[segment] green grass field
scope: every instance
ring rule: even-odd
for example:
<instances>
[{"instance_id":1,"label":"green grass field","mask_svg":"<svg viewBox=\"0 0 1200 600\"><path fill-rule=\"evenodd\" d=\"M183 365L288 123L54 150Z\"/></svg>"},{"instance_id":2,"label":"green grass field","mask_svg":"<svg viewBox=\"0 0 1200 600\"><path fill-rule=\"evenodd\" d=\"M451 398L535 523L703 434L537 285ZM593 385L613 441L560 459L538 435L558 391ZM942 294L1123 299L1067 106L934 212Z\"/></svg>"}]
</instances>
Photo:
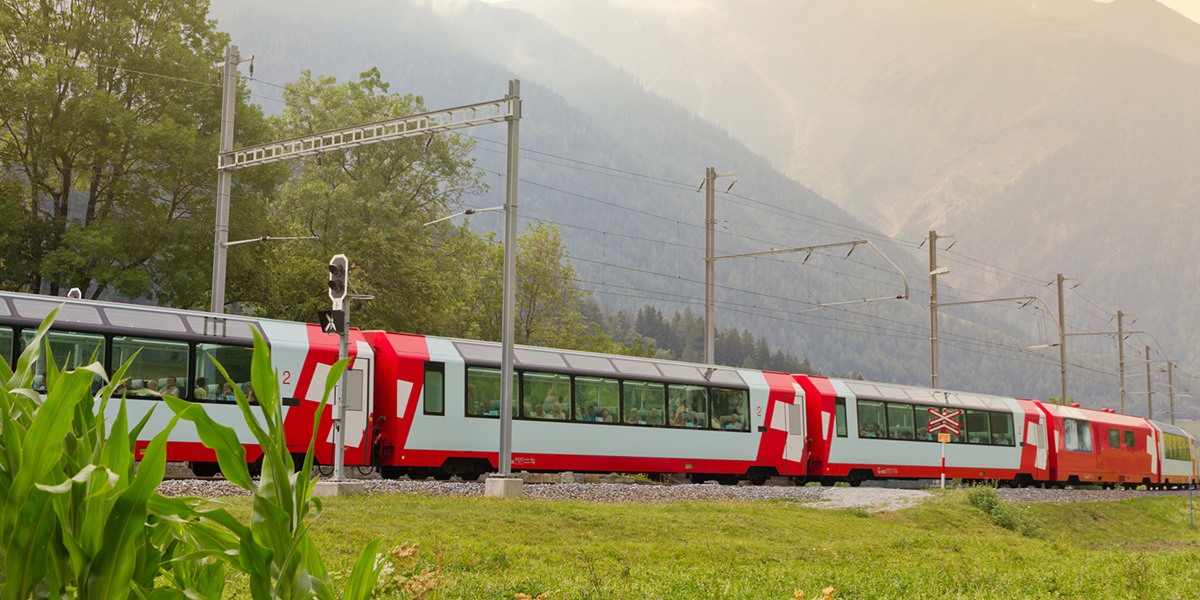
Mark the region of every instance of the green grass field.
<instances>
[{"instance_id":1,"label":"green grass field","mask_svg":"<svg viewBox=\"0 0 1200 600\"><path fill-rule=\"evenodd\" d=\"M314 535L335 578L345 575L362 546L373 537L382 537L387 548L415 542L416 554L400 561L392 577L427 575L409 580L410 590L425 591L425 598L517 598L519 594L552 598L798 598L821 598L823 588L832 587L836 598L1200 598L1200 533L1189 525L1187 498L1165 497L1101 503L1043 504L1002 509L1029 526L1024 536L994 524L1000 522L969 502L965 491L948 491L914 508L888 513L816 509L790 501L702 502L649 505L384 495L327 499ZM381 597L402 598L418 596L393 585ZM249 499L222 499L244 514ZM227 595L242 593L234 580Z\"/></svg>"}]
</instances>

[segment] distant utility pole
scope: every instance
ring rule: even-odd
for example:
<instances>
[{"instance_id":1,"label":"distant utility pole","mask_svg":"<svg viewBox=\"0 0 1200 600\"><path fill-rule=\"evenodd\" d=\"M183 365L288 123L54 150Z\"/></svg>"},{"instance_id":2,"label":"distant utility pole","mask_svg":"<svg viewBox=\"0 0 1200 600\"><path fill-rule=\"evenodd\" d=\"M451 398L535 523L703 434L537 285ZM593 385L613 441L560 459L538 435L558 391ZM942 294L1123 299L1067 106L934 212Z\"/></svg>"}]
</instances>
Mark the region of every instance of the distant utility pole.
<instances>
[{"instance_id":1,"label":"distant utility pole","mask_svg":"<svg viewBox=\"0 0 1200 600\"><path fill-rule=\"evenodd\" d=\"M1146 371L1147 393L1148 410L1147 419L1153 419L1152 401L1153 393L1152 389L1151 372L1150 346L1146 344L1145 349Z\"/></svg>"},{"instance_id":2,"label":"distant utility pole","mask_svg":"<svg viewBox=\"0 0 1200 600\"><path fill-rule=\"evenodd\" d=\"M939 384L938 324L937 276L948 271L937 267L937 247L938 235L935 230L930 230L928 239L929 249L930 307L931 377L931 387L938 388Z\"/></svg>"},{"instance_id":3,"label":"distant utility pole","mask_svg":"<svg viewBox=\"0 0 1200 600\"><path fill-rule=\"evenodd\" d=\"M1066 362L1066 333L1064 299L1063 288L1064 276L1058 272L1057 277L1058 309L1059 333L1060 363L1061 389L1062 398L1061 401L1064 405L1069 403L1067 383Z\"/></svg>"},{"instance_id":4,"label":"distant utility pole","mask_svg":"<svg viewBox=\"0 0 1200 600\"><path fill-rule=\"evenodd\" d=\"M705 258L705 350L704 359L707 364L715 364L714 269L715 237L715 196L714 187L716 176L715 167L707 167L703 185L706 192L706 210L705 225L706 235Z\"/></svg>"},{"instance_id":5,"label":"distant utility pole","mask_svg":"<svg viewBox=\"0 0 1200 600\"><path fill-rule=\"evenodd\" d=\"M1123 311L1117 310L1117 333L1118 349L1119 371L1118 377L1119 383L1120 413L1126 415L1126 390L1125 371L1124 348L1124 338L1123 321L1124 315Z\"/></svg>"},{"instance_id":6,"label":"distant utility pole","mask_svg":"<svg viewBox=\"0 0 1200 600\"><path fill-rule=\"evenodd\" d=\"M1175 425L1175 390L1173 382L1173 361L1169 360L1167 362L1167 369L1170 400L1170 421L1172 425Z\"/></svg>"},{"instance_id":7,"label":"distant utility pole","mask_svg":"<svg viewBox=\"0 0 1200 600\"><path fill-rule=\"evenodd\" d=\"M706 209L705 228L706 232L705 265L705 360L706 364L715 364L715 295L714 291L715 235L715 181L717 177L731 176L734 180L726 191L730 191L737 180L732 173L718 174L714 167L706 167L705 179L701 186L706 192Z\"/></svg>"}]
</instances>

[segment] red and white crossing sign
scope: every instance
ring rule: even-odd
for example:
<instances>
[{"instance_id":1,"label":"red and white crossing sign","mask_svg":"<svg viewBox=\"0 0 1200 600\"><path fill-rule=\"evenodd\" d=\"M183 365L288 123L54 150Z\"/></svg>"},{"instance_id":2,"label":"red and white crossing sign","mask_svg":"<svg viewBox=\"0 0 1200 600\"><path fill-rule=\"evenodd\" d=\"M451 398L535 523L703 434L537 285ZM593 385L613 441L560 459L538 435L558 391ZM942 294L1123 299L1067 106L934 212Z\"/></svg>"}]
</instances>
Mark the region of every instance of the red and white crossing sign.
<instances>
[{"instance_id":1,"label":"red and white crossing sign","mask_svg":"<svg viewBox=\"0 0 1200 600\"><path fill-rule=\"evenodd\" d=\"M927 408L932 418L928 421L927 428L929 433L945 432L955 435L961 435L962 429L961 425L955 418L962 414L963 410L959 409L952 410L946 409L931 408Z\"/></svg>"}]
</instances>

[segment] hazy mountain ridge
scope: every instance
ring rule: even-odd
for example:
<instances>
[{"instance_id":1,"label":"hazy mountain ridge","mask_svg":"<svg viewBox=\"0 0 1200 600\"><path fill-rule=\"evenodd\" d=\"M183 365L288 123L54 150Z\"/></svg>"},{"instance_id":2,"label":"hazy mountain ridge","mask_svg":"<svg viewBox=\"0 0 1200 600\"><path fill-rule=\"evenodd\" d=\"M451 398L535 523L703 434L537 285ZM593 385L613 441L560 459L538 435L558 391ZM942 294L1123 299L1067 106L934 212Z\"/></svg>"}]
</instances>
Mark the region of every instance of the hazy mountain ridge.
<instances>
[{"instance_id":1,"label":"hazy mountain ridge","mask_svg":"<svg viewBox=\"0 0 1200 600\"><path fill-rule=\"evenodd\" d=\"M733 196L718 195L719 254L847 240L871 229L811 191L781 175L719 128L736 131L730 122L710 125L681 109L682 101L649 95L632 78L523 13L478 3L349 2L331 13L316 3L264 2L249 4L223 0L214 3L213 14L245 54L257 54L258 77L278 84L292 80L303 67L344 80L376 64L395 91L420 93L432 109L502 97L506 78L521 77L526 111L522 126L522 147L540 152L522 161L521 209L522 217L556 221L588 287L610 291L598 297L606 306L632 308L655 302L665 313L702 297L702 196L695 189L709 164L739 177ZM899 282L876 264L860 266L839 256L815 259L804 268L763 260L718 265L718 325L745 327L826 371L858 371L871 378L908 383L928 382L927 314L918 282L911 302L886 302L855 309L866 317L837 311L802 312L813 304L895 293ZM1015 358L947 351L942 356L942 382L949 387L1039 396L1056 387L1056 372ZM964 308L942 317L946 347L958 337L1020 347L1023 343L972 322L1027 327L1024 315L998 318ZM904 77L877 75L869 81L847 72L828 74L847 89L910 85ZM578 163L561 168L555 155L687 185L654 184L601 174ZM601 202L614 199L656 214L679 215L676 224L615 210ZM481 167L502 173L502 148L480 141ZM921 261L904 249L884 246L909 274L923 272ZM766 100L747 112L766 130L778 126L765 116L772 108ZM503 140L502 125L466 133L490 140ZM784 208L788 214L772 214L743 199L759 199ZM671 243L665 246L597 233L598 230ZM473 217L484 227L498 225L499 218L492 214ZM495 204L498 194L468 201L479 206ZM837 106L837 94L821 91L825 104ZM674 281L629 269L676 274ZM626 296L603 286L613 284L629 289ZM858 251L853 260L870 261L869 252ZM818 112L800 114L817 126ZM1014 143L1042 147L1017 135ZM1079 382L1078 393L1089 393L1086 382ZM798 305L783 298L797 298L810 303ZM712 92L711 101L728 101Z\"/></svg>"},{"instance_id":2,"label":"hazy mountain ridge","mask_svg":"<svg viewBox=\"0 0 1200 600\"><path fill-rule=\"evenodd\" d=\"M914 240L931 228L956 235L964 253L1017 271L1050 279L1058 271L1086 279L1088 296L1140 314L1140 326L1159 333L1172 357L1196 363L1198 344L1185 334L1200 324L1200 310L1193 301L1200 273L1189 258L1200 252L1187 224L1200 220L1194 164L1200 156L1196 133L1200 128L1200 26L1152 0L1018 2L1013 0L935 0L836 2L711 2L705 14L671 13L671 19L624 2L555 3L548 0L515 0L514 5L537 14L632 73L650 89L673 99L718 124L786 172L886 233ZM727 88L726 107L706 101L706 92L731 77L748 79L744 95ZM1002 296L1009 282L993 274L971 274ZM683 59L675 48L706 39L695 59ZM612 23L636 23L636 35L606 26ZM1068 314L1068 328L1081 319Z\"/></svg>"}]
</instances>

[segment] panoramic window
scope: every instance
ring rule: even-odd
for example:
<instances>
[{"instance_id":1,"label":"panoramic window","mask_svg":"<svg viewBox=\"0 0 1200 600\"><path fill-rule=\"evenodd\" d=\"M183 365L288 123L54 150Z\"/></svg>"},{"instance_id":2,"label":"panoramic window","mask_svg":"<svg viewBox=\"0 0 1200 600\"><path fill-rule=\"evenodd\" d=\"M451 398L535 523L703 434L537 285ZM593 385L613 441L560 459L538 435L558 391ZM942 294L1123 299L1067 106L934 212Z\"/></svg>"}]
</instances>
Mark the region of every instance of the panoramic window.
<instances>
[{"instance_id":1,"label":"panoramic window","mask_svg":"<svg viewBox=\"0 0 1200 600\"><path fill-rule=\"evenodd\" d=\"M712 410L714 422L713 426L720 429L736 431L747 431L749 427L748 414L748 392L744 390L739 390L719 388L712 388Z\"/></svg>"},{"instance_id":2,"label":"panoramic window","mask_svg":"<svg viewBox=\"0 0 1200 600\"><path fill-rule=\"evenodd\" d=\"M523 377L522 397L523 397L522 415L527 418L555 420L569 420L571 412L571 379L569 375L532 372L524 372Z\"/></svg>"},{"instance_id":3,"label":"panoramic window","mask_svg":"<svg viewBox=\"0 0 1200 600\"><path fill-rule=\"evenodd\" d=\"M104 361L105 338L98 335L58 331L49 331L43 339L41 353L34 367L33 390L40 392L46 392L45 374L47 370L45 364L48 349L53 355L53 360L64 370L71 369L97 361ZM25 331L22 336L24 345L31 344L36 331ZM101 386L102 380L96 375L93 385L97 390Z\"/></svg>"},{"instance_id":4,"label":"panoramic window","mask_svg":"<svg viewBox=\"0 0 1200 600\"><path fill-rule=\"evenodd\" d=\"M184 342L144 339L116 335L113 339L112 361L115 368L131 361L120 387L115 390L114 395L125 394L130 397L158 398L165 395L187 398L189 390L188 383L188 345Z\"/></svg>"},{"instance_id":5,"label":"panoramic window","mask_svg":"<svg viewBox=\"0 0 1200 600\"><path fill-rule=\"evenodd\" d=\"M231 403L236 401L235 385L249 400L253 401L253 389L250 383L252 348L241 346L197 343L197 363L195 372L196 376L192 388L193 397L206 400ZM216 367L218 363L224 368L234 383L230 384Z\"/></svg>"},{"instance_id":6,"label":"panoramic window","mask_svg":"<svg viewBox=\"0 0 1200 600\"><path fill-rule=\"evenodd\" d=\"M907 404L893 403L887 403L886 407L889 427L888 432L888 437L892 439L910 440L914 439L914 428L913 407Z\"/></svg>"},{"instance_id":7,"label":"panoramic window","mask_svg":"<svg viewBox=\"0 0 1200 600\"><path fill-rule=\"evenodd\" d=\"M615 379L585 376L577 376L575 380L576 398L576 420L586 422L597 422L612 423L617 422L620 414L620 383ZM658 386L661 394L661 384L653 384Z\"/></svg>"},{"instance_id":8,"label":"panoramic window","mask_svg":"<svg viewBox=\"0 0 1200 600\"><path fill-rule=\"evenodd\" d=\"M928 411L930 407L924 406L916 406L914 409L914 422L916 435L916 439L927 441L936 441L938 436L928 431L928 423L932 416Z\"/></svg>"},{"instance_id":9,"label":"panoramic window","mask_svg":"<svg viewBox=\"0 0 1200 600\"><path fill-rule=\"evenodd\" d=\"M969 444L991 444L990 430L988 413L982 411L968 410L965 412L966 418L966 437Z\"/></svg>"},{"instance_id":10,"label":"panoramic window","mask_svg":"<svg viewBox=\"0 0 1200 600\"><path fill-rule=\"evenodd\" d=\"M12 329L8 327L0 327L0 356L9 364L10 368L15 369L13 354L14 335Z\"/></svg>"},{"instance_id":11,"label":"panoramic window","mask_svg":"<svg viewBox=\"0 0 1200 600\"><path fill-rule=\"evenodd\" d=\"M858 416L858 434L860 438L886 438L886 419L883 402L877 401L858 400L857 404Z\"/></svg>"},{"instance_id":12,"label":"panoramic window","mask_svg":"<svg viewBox=\"0 0 1200 600\"><path fill-rule=\"evenodd\" d=\"M660 383L654 383L628 380L623 383L623 404L625 412L623 422L632 424L660 426L665 424L665 386Z\"/></svg>"},{"instance_id":13,"label":"panoramic window","mask_svg":"<svg viewBox=\"0 0 1200 600\"><path fill-rule=\"evenodd\" d=\"M467 416L494 417L499 417L501 393L501 370L496 368L478 367L467 367L466 408ZM518 391L518 373L514 372L512 386L513 396L513 409L515 410Z\"/></svg>"},{"instance_id":14,"label":"panoramic window","mask_svg":"<svg viewBox=\"0 0 1200 600\"><path fill-rule=\"evenodd\" d=\"M707 388L699 386L681 385L671 384L668 389L669 408L671 412L670 421L671 426L690 428L708 428L707 411L707 403L708 397Z\"/></svg>"},{"instance_id":15,"label":"panoramic window","mask_svg":"<svg viewBox=\"0 0 1200 600\"><path fill-rule=\"evenodd\" d=\"M1191 460L1188 441L1185 437L1175 434L1164 433L1165 449L1165 458L1171 460L1179 460L1186 461Z\"/></svg>"},{"instance_id":16,"label":"panoramic window","mask_svg":"<svg viewBox=\"0 0 1200 600\"><path fill-rule=\"evenodd\" d=\"M1013 428L1013 418L1011 413L989 413L991 436L992 445L1010 446L1015 446L1015 438Z\"/></svg>"}]
</instances>

